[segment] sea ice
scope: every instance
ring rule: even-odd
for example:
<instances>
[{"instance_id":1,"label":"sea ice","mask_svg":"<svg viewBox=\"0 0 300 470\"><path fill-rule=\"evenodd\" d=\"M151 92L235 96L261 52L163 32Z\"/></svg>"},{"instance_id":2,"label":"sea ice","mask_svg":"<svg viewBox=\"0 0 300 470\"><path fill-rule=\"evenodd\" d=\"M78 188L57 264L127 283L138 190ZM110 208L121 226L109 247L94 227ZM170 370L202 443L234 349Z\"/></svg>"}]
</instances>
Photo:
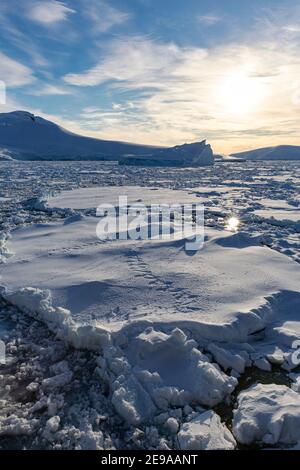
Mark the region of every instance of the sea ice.
<instances>
[{"instance_id":1,"label":"sea ice","mask_svg":"<svg viewBox=\"0 0 300 470\"><path fill-rule=\"evenodd\" d=\"M203 415L200 406L211 407L223 401L228 402L242 372L252 364L267 371L274 363L289 371L296 366L291 363L291 344L300 338L299 316L300 296L299 251L300 241L296 224L259 218L254 214L256 210L280 209L289 214L296 209L299 190L296 166L246 163L227 166L223 164L187 173L171 169L138 169L83 162L69 164L15 163L3 164L4 173L0 175L1 195L8 196L2 214L4 233L15 227L10 238L2 237L6 264L0 267L2 294L5 299L19 308L18 318L29 323L32 336L42 325L28 319L25 313L46 324L55 335L47 335L51 365L41 376L32 378L28 367L27 393L38 395L23 415L1 417L0 428L4 435L22 433L39 440L41 424L58 415L62 417L57 433L49 431L58 421L49 421L48 446L100 449L114 447L103 431L111 426L112 435L116 425L127 428L131 445L159 448L176 448L176 431L182 432L195 417L196 408L199 418ZM95 227L100 219L92 216L98 203L117 203L118 194L129 194L128 203L143 202L147 203L204 202L206 207L206 237L203 249L192 256L185 251L185 239L140 241L118 240L101 242L96 236ZM235 420L237 429L241 423L241 435L248 437L246 418L253 424L250 441L281 442L291 437L291 428L298 428L298 401L288 388L283 390L284 401L273 384L275 406L268 407L270 392L266 390L252 398L253 413L245 406L246 419L242 419L244 402L241 393ZM74 370L59 352L57 338L63 339L71 355L84 354L98 359L89 372L98 388L93 393L93 409L103 400L115 418L102 431L94 431L96 410L85 416L87 423L78 427L73 417L86 414L87 406L82 394L68 417L70 425L62 418L70 407L68 391L78 386L77 376L86 369L80 362ZM212 428L217 429L219 438L228 433L216 414L205 421L207 445L216 442ZM42 189L49 193L61 188L82 186L95 186L61 193L47 200L39 195ZM222 230L231 216L239 217L241 230L234 234ZM299 392L299 379L293 374L292 392ZM20 370L26 369L28 359L20 357ZM283 417L280 426L273 415L274 409ZM18 343L10 345L10 353L16 354ZM223 445L236 446L231 436ZM262 429L264 434L257 437L256 429ZM293 435L293 443L300 439L298 435ZM39 426L32 416L38 416ZM282 425L279 435L276 429Z\"/></svg>"}]
</instances>

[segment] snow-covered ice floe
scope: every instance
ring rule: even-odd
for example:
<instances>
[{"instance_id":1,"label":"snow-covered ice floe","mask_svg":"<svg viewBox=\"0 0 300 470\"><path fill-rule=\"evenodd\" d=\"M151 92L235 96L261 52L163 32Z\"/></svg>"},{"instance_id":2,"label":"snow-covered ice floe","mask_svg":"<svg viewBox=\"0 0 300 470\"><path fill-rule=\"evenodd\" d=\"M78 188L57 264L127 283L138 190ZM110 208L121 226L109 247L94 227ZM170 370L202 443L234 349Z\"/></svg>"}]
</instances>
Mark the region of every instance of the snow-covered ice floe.
<instances>
[{"instance_id":1,"label":"snow-covered ice floe","mask_svg":"<svg viewBox=\"0 0 300 470\"><path fill-rule=\"evenodd\" d=\"M26 313L43 322L57 335L76 348L97 351L99 355L96 372L101 380L107 382L115 410L126 422L133 425L159 420L175 434L178 430L182 448L233 448L236 442L215 415L199 416L180 428L182 417L169 415L170 409L186 407L190 405L212 407L228 399L237 385L239 375L252 364L267 371L274 362L292 370L296 366L290 361L294 341L300 339L298 314L300 305L300 277L299 266L287 257L262 245L260 237L241 232L235 233L207 228L204 248L192 255L185 251L185 239L163 240L158 239L141 241L123 240L101 241L97 239L96 228L99 218L75 212L71 217L45 224L38 224L16 229L7 245L13 255L0 270L3 297ZM110 189L105 188L99 200L93 189L85 200L81 190L63 194L48 201L48 207L77 210L94 207L105 200ZM171 203L175 192L167 190L165 194L148 188L145 192L146 203L163 200ZM176 192L180 202L190 202L191 194ZM141 193L134 189L129 198L129 202L137 202ZM120 188L112 190L112 197L118 195ZM243 443L242 433L235 436ZM194 433L191 441L190 432Z\"/></svg>"},{"instance_id":2,"label":"snow-covered ice floe","mask_svg":"<svg viewBox=\"0 0 300 470\"><path fill-rule=\"evenodd\" d=\"M254 442L259 442L270 445L279 444L288 444L292 445L300 442L300 395L286 386L273 384L267 385L258 384L242 392L238 397L238 408L234 411L233 428L233 432L238 441L244 444L250 444Z\"/></svg>"},{"instance_id":3,"label":"snow-covered ice floe","mask_svg":"<svg viewBox=\"0 0 300 470\"><path fill-rule=\"evenodd\" d=\"M206 241L203 249L191 256L185 250L185 240L164 241L158 240L144 241L118 240L102 242L97 239L96 232L98 218L79 216L59 222L29 226L15 230L7 248L14 254L1 269L2 282L13 294L26 287L42 290L53 308L63 308L69 311L72 319L77 323L96 324L109 332L117 332L125 329L134 331L143 330L146 325L168 325L174 327L192 328L195 338L220 341L246 341L250 335L262 329L269 323L278 328L286 326L286 322L297 321L296 308L299 304L299 285L300 275L298 265L280 254L260 245L259 239L240 232L235 234L210 229L206 231ZM30 299L37 295L32 290L28 296L28 309L32 308Z\"/></svg>"},{"instance_id":4,"label":"snow-covered ice floe","mask_svg":"<svg viewBox=\"0 0 300 470\"><path fill-rule=\"evenodd\" d=\"M63 191L56 195L47 198L47 207L54 209L95 209L101 204L110 204L117 205L119 201L119 196L127 196L128 200L128 204L132 204L142 202L147 205L154 204L171 204L175 202L186 203L198 202L193 195L187 191L179 190L173 190L164 188L133 186L125 186L119 186L97 187L75 189L71 191Z\"/></svg>"}]
</instances>

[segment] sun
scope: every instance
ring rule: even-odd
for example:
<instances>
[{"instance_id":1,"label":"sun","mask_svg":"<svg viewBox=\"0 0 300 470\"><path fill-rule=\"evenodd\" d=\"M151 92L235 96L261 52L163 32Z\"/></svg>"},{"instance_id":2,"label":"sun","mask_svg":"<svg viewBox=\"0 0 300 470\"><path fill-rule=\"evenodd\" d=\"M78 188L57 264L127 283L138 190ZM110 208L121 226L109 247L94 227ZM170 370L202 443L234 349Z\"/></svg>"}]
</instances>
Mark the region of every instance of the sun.
<instances>
[{"instance_id":1,"label":"sun","mask_svg":"<svg viewBox=\"0 0 300 470\"><path fill-rule=\"evenodd\" d=\"M220 107L221 107L222 111L233 114L244 115L255 112L261 103L264 95L262 83L258 77L252 76L247 71L241 70L234 70L223 77L223 78L216 86L216 98Z\"/></svg>"},{"instance_id":2,"label":"sun","mask_svg":"<svg viewBox=\"0 0 300 470\"><path fill-rule=\"evenodd\" d=\"M234 232L237 232L240 224L240 222L238 218L233 216L234 217L229 218L227 221L225 226L226 230Z\"/></svg>"}]
</instances>

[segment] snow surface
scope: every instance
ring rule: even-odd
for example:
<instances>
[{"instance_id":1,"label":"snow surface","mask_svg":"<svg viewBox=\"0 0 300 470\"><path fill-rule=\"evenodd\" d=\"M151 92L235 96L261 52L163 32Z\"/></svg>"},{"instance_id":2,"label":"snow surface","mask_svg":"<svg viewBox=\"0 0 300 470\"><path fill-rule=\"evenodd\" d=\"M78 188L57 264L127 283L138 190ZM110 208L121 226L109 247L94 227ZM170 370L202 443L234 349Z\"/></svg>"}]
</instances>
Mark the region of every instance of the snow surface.
<instances>
[{"instance_id":1,"label":"snow surface","mask_svg":"<svg viewBox=\"0 0 300 470\"><path fill-rule=\"evenodd\" d=\"M72 209L76 210L81 209L95 209L101 204L111 204L118 207L120 196L126 196L129 205L141 202L149 207L152 204L173 204L179 200L181 204L190 203L199 203L195 196L187 191L175 191L171 189L153 187L143 188L140 186L128 186L124 185L121 187L114 186L106 187L81 188L70 191L63 191L56 195L47 198L46 203L49 208Z\"/></svg>"}]
</instances>

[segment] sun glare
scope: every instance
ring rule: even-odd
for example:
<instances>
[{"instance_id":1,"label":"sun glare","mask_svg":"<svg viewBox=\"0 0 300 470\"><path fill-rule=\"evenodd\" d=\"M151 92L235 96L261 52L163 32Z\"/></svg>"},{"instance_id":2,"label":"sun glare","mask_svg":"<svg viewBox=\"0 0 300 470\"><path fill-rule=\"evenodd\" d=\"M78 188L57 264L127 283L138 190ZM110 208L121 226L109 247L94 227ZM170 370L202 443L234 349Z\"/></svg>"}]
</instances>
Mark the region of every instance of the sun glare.
<instances>
[{"instance_id":1,"label":"sun glare","mask_svg":"<svg viewBox=\"0 0 300 470\"><path fill-rule=\"evenodd\" d=\"M240 223L239 219L236 217L232 217L228 219L226 223L226 229L233 232L237 232L239 227Z\"/></svg>"},{"instance_id":2,"label":"sun glare","mask_svg":"<svg viewBox=\"0 0 300 470\"><path fill-rule=\"evenodd\" d=\"M245 71L238 70L227 75L222 81L217 84L217 100L223 111L234 114L248 114L256 111L263 98L263 91L261 81L256 77L252 77Z\"/></svg>"}]
</instances>

